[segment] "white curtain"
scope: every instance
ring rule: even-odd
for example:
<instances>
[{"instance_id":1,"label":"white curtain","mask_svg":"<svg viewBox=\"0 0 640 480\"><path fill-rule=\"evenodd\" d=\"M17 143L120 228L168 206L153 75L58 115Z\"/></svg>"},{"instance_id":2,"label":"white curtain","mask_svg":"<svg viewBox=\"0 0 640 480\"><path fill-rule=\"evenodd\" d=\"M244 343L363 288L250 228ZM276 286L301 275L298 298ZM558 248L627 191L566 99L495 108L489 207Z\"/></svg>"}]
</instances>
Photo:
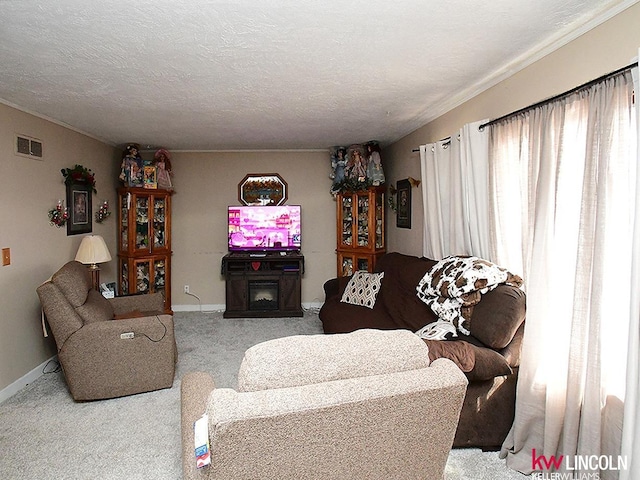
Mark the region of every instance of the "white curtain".
<instances>
[{"instance_id":1,"label":"white curtain","mask_svg":"<svg viewBox=\"0 0 640 480\"><path fill-rule=\"evenodd\" d=\"M486 131L480 131L478 127L484 122L476 122L465 126L449 140L420 146L422 193L424 213L423 256L434 259L441 259L449 255L472 255L489 259L488 184L488 136Z\"/></svg>"},{"instance_id":2,"label":"white curtain","mask_svg":"<svg viewBox=\"0 0 640 480\"><path fill-rule=\"evenodd\" d=\"M636 441L640 436L640 371L639 367L640 359L640 167L636 173L636 185L639 186L636 191L635 198L631 201L636 205L633 219L634 225L632 241L633 247L631 259L631 266L633 274L631 282L631 301L627 368L623 431L621 454L627 459L629 468L620 473L620 480L632 480L640 478L640 441ZM637 94L640 90L640 81L637 68L633 69L634 90ZM638 128L638 139L640 139L640 108L636 108L636 124ZM637 151L637 164L640 165L640 145Z\"/></svg>"},{"instance_id":3,"label":"white curtain","mask_svg":"<svg viewBox=\"0 0 640 480\"><path fill-rule=\"evenodd\" d=\"M537 470L540 464L533 462L533 450L547 459L561 456L615 454L615 444L608 437L621 435L615 424L615 408L621 409L624 400L627 344L632 299L638 293L632 291L633 230L636 198L637 130L632 104L633 88L631 74L627 71L565 98L539 107L491 126L489 137L489 163L492 260L524 276L527 292L527 316L517 391L515 423L501 450L510 467L526 473ZM617 472L603 471L600 478L615 478ZM559 465L560 472L571 467L566 461Z\"/></svg>"}]
</instances>

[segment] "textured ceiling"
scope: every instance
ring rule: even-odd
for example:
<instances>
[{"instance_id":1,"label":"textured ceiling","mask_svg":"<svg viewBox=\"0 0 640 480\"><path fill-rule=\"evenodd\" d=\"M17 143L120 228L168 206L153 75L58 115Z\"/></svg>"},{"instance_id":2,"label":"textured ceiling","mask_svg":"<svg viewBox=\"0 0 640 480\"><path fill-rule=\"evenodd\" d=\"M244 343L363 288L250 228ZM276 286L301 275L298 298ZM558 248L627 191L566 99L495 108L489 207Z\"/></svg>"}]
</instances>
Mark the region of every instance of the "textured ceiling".
<instances>
[{"instance_id":1,"label":"textured ceiling","mask_svg":"<svg viewBox=\"0 0 640 480\"><path fill-rule=\"evenodd\" d=\"M397 140L491 84L507 71L511 71L585 24L633 1L577 0L493 0L489 1L379 0L107 0L88 2L84 0L0 0L0 101L50 119L115 145L133 142L178 150L315 149L376 139L384 144Z\"/></svg>"}]
</instances>

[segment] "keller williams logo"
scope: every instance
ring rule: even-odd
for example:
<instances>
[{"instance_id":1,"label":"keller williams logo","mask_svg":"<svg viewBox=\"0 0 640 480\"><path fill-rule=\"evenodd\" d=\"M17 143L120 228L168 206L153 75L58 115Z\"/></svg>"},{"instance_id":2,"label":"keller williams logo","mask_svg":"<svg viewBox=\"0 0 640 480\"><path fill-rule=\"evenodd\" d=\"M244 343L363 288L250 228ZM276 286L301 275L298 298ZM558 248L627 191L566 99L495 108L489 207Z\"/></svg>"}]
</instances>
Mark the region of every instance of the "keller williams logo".
<instances>
[{"instance_id":1,"label":"keller williams logo","mask_svg":"<svg viewBox=\"0 0 640 480\"><path fill-rule=\"evenodd\" d=\"M537 455L536 449L532 449L532 460L531 467L533 471L532 478L539 480L561 480L565 479L570 480L599 480L601 471L613 471L626 470L628 462L626 456L600 455L578 455L570 456L560 455L558 456L552 455L548 457L544 455ZM550 470L558 471L563 465L565 472L559 473L549 473Z\"/></svg>"},{"instance_id":2,"label":"keller williams logo","mask_svg":"<svg viewBox=\"0 0 640 480\"><path fill-rule=\"evenodd\" d=\"M550 470L552 466L557 471L560 467L564 458L564 455L560 455L557 459L555 455L553 455L548 458L544 455L536 456L536 449L532 449L532 470Z\"/></svg>"}]
</instances>

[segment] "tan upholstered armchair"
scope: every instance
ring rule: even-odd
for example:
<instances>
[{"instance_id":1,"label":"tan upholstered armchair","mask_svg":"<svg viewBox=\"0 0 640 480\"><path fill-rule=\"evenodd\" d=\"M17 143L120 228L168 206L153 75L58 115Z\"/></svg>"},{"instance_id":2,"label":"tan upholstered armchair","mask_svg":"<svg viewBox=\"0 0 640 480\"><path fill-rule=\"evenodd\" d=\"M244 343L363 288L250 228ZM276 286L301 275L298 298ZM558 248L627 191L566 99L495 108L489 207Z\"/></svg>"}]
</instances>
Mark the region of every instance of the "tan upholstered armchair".
<instances>
[{"instance_id":1,"label":"tan upholstered armchair","mask_svg":"<svg viewBox=\"0 0 640 480\"><path fill-rule=\"evenodd\" d=\"M140 295L107 299L91 287L91 279L87 268L79 262L71 261L65 265L37 290L47 320L51 328L58 349L58 358L72 397L76 400L91 400L117 397L171 387L173 382L177 357L172 315L163 314L163 298L161 294ZM128 312L137 318L126 318Z\"/></svg>"},{"instance_id":2,"label":"tan upholstered armchair","mask_svg":"<svg viewBox=\"0 0 640 480\"><path fill-rule=\"evenodd\" d=\"M452 444L467 384L465 376L451 360L439 359L430 364L426 344L410 331L361 330L347 334L296 336L264 342L247 350L239 372L237 389L217 388L208 373L194 372L184 376L181 385L183 471L185 479L381 479L441 479ZM211 465L196 469L193 422L204 414L208 415Z\"/></svg>"}]
</instances>

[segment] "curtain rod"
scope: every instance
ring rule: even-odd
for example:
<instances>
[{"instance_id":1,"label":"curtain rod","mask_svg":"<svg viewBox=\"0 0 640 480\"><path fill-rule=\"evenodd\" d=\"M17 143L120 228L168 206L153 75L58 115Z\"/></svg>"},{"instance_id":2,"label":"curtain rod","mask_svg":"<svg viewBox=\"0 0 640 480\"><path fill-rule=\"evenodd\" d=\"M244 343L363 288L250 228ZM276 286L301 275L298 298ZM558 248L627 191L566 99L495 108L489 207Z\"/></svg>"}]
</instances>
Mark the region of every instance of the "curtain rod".
<instances>
[{"instance_id":1,"label":"curtain rod","mask_svg":"<svg viewBox=\"0 0 640 480\"><path fill-rule=\"evenodd\" d=\"M600 82L608 78L638 66L638 61L631 64L601 76L595 79L573 88L563 93L554 96L531 105L520 109L502 116L480 125L478 128L481 132L486 127L499 122L505 119L519 114L559 99L563 98L583 89L587 88ZM419 148L417 149L413 149L412 152L420 152ZM450 137L449 137L439 141L450 140Z\"/></svg>"},{"instance_id":2,"label":"curtain rod","mask_svg":"<svg viewBox=\"0 0 640 480\"><path fill-rule=\"evenodd\" d=\"M573 88L563 93L551 97L531 105L507 114L492 120L479 126L479 130L481 131L486 127L494 124L506 119L536 108L546 104L566 97L581 90L588 88L609 78L628 70L638 66L638 62L636 62L599 77L595 79Z\"/></svg>"},{"instance_id":3,"label":"curtain rod","mask_svg":"<svg viewBox=\"0 0 640 480\"><path fill-rule=\"evenodd\" d=\"M444 145L450 144L451 140L451 136L444 138L438 141L437 143L441 142L445 142ZM418 149L413 149L412 152L418 152L420 151L419 147Z\"/></svg>"}]
</instances>

